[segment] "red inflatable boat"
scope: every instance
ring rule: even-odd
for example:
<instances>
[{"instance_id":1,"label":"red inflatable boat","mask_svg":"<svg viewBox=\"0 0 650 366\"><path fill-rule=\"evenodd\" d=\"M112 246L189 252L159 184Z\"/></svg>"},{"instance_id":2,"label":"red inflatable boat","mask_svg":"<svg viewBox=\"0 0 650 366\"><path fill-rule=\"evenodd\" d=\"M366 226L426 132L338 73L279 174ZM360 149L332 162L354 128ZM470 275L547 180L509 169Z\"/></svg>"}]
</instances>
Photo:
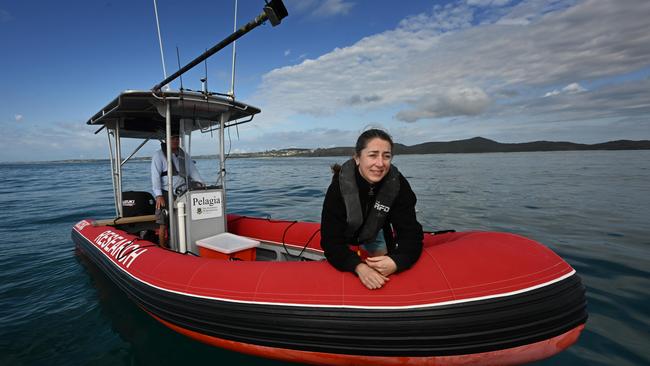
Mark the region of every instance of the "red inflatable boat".
<instances>
[{"instance_id":1,"label":"red inflatable boat","mask_svg":"<svg viewBox=\"0 0 650 366\"><path fill-rule=\"evenodd\" d=\"M128 226L93 226L93 220L84 220L75 225L72 236L79 249L87 256L145 311L172 329L200 341L231 350L277 359L327 365L490 364L517 364L550 357L576 342L587 318L584 287L573 269L545 246L528 239L507 233L481 232L426 234L424 250L420 259L410 270L394 275L385 287L377 291L367 290L354 275L337 271L323 260L318 224L271 220L230 215L228 219L229 232L262 242L255 250L255 260L231 260L185 255L161 248L128 232Z\"/></svg>"}]
</instances>

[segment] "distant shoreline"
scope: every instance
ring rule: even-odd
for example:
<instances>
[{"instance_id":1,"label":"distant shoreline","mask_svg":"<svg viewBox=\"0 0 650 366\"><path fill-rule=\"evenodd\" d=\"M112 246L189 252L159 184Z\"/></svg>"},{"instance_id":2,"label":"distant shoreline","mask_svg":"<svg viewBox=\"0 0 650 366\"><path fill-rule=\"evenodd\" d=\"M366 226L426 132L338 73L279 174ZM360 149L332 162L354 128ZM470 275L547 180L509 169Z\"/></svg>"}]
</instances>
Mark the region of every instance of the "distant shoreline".
<instances>
[{"instance_id":1,"label":"distant shoreline","mask_svg":"<svg viewBox=\"0 0 650 366\"><path fill-rule=\"evenodd\" d=\"M583 144L567 142L540 141L521 143L501 143L481 137L445 142L430 142L409 146L397 143L396 142L393 151L396 155L429 154L474 153L534 152L539 151L575 151L598 150L650 150L650 140L633 141L629 140L618 140L595 144ZM353 156L355 147L334 147L332 148L324 148L308 149L292 148L250 153L231 154L230 157L246 158L265 157L304 157L339 156Z\"/></svg>"},{"instance_id":2,"label":"distant shoreline","mask_svg":"<svg viewBox=\"0 0 650 366\"><path fill-rule=\"evenodd\" d=\"M469 153L497 153L520 152L567 151L614 150L650 150L650 140L617 140L594 144L583 144L570 142L538 141L522 143L501 143L481 137L477 137L469 139L443 142L428 142L411 146L395 143L393 152L397 155ZM355 147L334 147L332 148L317 148L313 149L299 148L290 148L247 153L233 153L228 155L229 158L263 158L286 157L320 157L353 156ZM0 164L33 163L76 163L106 161L109 159L65 159L67 160L45 161L0 162ZM205 159L214 158L218 155L197 155L194 159ZM136 157L131 160L148 161L151 157Z\"/></svg>"}]
</instances>

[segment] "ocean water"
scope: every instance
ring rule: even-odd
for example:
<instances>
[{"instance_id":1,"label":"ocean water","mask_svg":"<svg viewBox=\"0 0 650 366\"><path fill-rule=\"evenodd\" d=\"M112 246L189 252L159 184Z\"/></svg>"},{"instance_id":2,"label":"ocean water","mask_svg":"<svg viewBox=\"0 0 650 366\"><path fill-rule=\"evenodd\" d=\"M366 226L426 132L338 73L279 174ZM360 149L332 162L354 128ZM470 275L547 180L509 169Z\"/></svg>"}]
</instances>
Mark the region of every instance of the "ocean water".
<instances>
[{"instance_id":1,"label":"ocean water","mask_svg":"<svg viewBox=\"0 0 650 366\"><path fill-rule=\"evenodd\" d=\"M487 230L512 232L538 240L553 249L577 270L587 288L589 320L580 340L568 350L536 365L650 365L650 200L650 151L585 151L563 152L397 156L394 163L407 178L418 196L418 217L425 229ZM83 218L106 218L115 215L108 162L0 164L0 365L155 365L206 364L279 365L283 363L215 349L175 333L146 315L76 251L70 237L71 226ZM318 222L324 193L330 180L329 165L345 158L317 158L230 159L227 166L228 212ZM149 190L149 162L130 162L125 165L125 190ZM207 180L215 180L212 162L199 160L198 165Z\"/></svg>"}]
</instances>

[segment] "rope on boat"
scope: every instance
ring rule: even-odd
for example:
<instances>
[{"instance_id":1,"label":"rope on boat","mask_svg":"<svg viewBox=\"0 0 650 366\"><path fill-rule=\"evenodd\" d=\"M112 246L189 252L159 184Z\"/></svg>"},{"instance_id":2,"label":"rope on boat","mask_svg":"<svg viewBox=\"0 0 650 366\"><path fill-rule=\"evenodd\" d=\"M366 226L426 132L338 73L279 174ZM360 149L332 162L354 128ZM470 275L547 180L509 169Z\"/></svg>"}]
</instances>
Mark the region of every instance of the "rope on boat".
<instances>
[{"instance_id":1,"label":"rope on boat","mask_svg":"<svg viewBox=\"0 0 650 366\"><path fill-rule=\"evenodd\" d=\"M285 241L285 237L287 232L290 227L297 223L298 223L298 221L294 221L283 231L282 242L283 248L284 248L287 255L294 258L302 258L302 255L308 245L318 232L320 232L320 228L315 231L304 245L298 255L295 255L291 254L286 246Z\"/></svg>"},{"instance_id":2,"label":"rope on boat","mask_svg":"<svg viewBox=\"0 0 650 366\"><path fill-rule=\"evenodd\" d=\"M290 223L284 230L282 237L282 245L286 253L289 257L296 258L301 258L308 245L312 241L316 234L320 232L320 228L315 231L310 237L307 242L303 245L298 255L291 254L288 249L285 241L286 235L290 227L291 227L300 221L276 220L272 220L270 215L266 215L268 216L262 218L256 217L240 216L233 220L229 221L229 224L238 221L242 219L248 219L263 220L267 221L271 223Z\"/></svg>"}]
</instances>

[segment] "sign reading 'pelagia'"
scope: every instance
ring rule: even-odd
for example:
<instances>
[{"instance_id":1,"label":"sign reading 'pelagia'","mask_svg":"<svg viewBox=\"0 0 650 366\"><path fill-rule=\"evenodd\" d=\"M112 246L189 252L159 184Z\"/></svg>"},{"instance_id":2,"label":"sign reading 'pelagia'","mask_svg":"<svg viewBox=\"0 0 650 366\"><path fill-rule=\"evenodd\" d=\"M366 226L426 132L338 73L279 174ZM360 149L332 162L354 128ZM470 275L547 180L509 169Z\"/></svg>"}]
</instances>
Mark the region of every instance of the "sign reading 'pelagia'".
<instances>
[{"instance_id":1,"label":"sign reading 'pelagia'","mask_svg":"<svg viewBox=\"0 0 650 366\"><path fill-rule=\"evenodd\" d=\"M197 220L220 217L223 215L223 208L222 191L213 191L215 192L193 193L191 196L191 220Z\"/></svg>"}]
</instances>

